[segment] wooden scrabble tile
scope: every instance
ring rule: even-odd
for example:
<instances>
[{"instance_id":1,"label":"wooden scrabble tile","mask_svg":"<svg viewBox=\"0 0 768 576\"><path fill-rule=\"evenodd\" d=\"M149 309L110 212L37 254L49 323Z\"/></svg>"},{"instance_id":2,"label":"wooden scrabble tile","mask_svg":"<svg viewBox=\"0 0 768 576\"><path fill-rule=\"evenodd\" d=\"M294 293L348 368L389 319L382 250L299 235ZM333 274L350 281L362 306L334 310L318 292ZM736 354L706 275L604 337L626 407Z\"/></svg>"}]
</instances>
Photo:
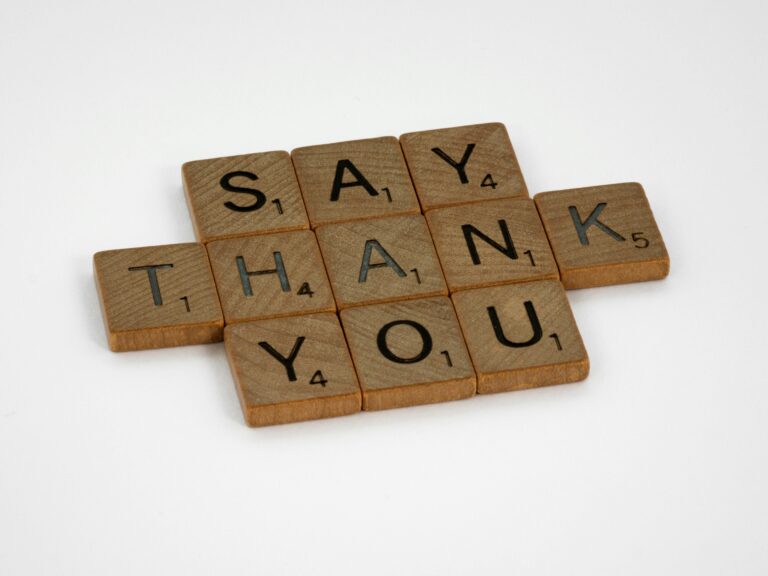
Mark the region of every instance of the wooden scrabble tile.
<instances>
[{"instance_id":1,"label":"wooden scrabble tile","mask_svg":"<svg viewBox=\"0 0 768 576\"><path fill-rule=\"evenodd\" d=\"M228 325L225 330L225 346L246 422L251 426L261 426L345 415L361 411L361 395L356 375L339 322L335 314L325 313Z\"/></svg>"},{"instance_id":2,"label":"wooden scrabble tile","mask_svg":"<svg viewBox=\"0 0 768 576\"><path fill-rule=\"evenodd\" d=\"M215 241L208 244L207 247L226 323L238 322L284 316L336 311L335 304L314 233L309 230Z\"/></svg>"},{"instance_id":3,"label":"wooden scrabble tile","mask_svg":"<svg viewBox=\"0 0 768 576\"><path fill-rule=\"evenodd\" d=\"M467 205L436 209L427 213L426 217L450 291L502 284L551 278L558 279L558 271L545 233L533 202L528 199L503 199Z\"/></svg>"},{"instance_id":4,"label":"wooden scrabble tile","mask_svg":"<svg viewBox=\"0 0 768 576\"><path fill-rule=\"evenodd\" d=\"M420 209L402 153L398 140L392 136L298 148L291 153L312 228L322 224L393 215L419 213Z\"/></svg>"},{"instance_id":5,"label":"wooden scrabble tile","mask_svg":"<svg viewBox=\"0 0 768 576\"><path fill-rule=\"evenodd\" d=\"M431 298L343 309L340 315L362 390L364 410L378 410L460 399L475 395L475 376L451 302L447 297Z\"/></svg>"},{"instance_id":6,"label":"wooden scrabble tile","mask_svg":"<svg viewBox=\"0 0 768 576\"><path fill-rule=\"evenodd\" d=\"M478 394L517 390L583 380L589 373L588 357L562 285L558 281L547 280L534 282L463 291L452 295L456 310L478 378L477 389Z\"/></svg>"},{"instance_id":7,"label":"wooden scrabble tile","mask_svg":"<svg viewBox=\"0 0 768 576\"><path fill-rule=\"evenodd\" d=\"M637 183L616 184L542 193L536 195L535 201L559 267L562 281L566 288L573 289L660 279L668 276L670 263L668 254L642 186Z\"/></svg>"},{"instance_id":8,"label":"wooden scrabble tile","mask_svg":"<svg viewBox=\"0 0 768 576\"><path fill-rule=\"evenodd\" d=\"M488 123L403 134L399 139L423 210L477 201L515 197L528 198L528 191L508 134L504 125L500 123Z\"/></svg>"},{"instance_id":9,"label":"wooden scrabble tile","mask_svg":"<svg viewBox=\"0 0 768 576\"><path fill-rule=\"evenodd\" d=\"M420 215L407 215L326 225L315 229L338 307L342 308L354 305L367 304L429 296L444 295L448 293L441 268L424 217Z\"/></svg>"},{"instance_id":10,"label":"wooden scrabble tile","mask_svg":"<svg viewBox=\"0 0 768 576\"><path fill-rule=\"evenodd\" d=\"M222 340L224 321L205 248L202 244L189 243L104 251L96 253L93 260L95 277L110 348L113 352L216 342Z\"/></svg>"},{"instance_id":11,"label":"wooden scrabble tile","mask_svg":"<svg viewBox=\"0 0 768 576\"><path fill-rule=\"evenodd\" d=\"M187 162L182 166L182 176L188 205L198 240L206 243L213 240L267 233L304 229L310 228L290 155L284 151L267 152Z\"/></svg>"}]
</instances>

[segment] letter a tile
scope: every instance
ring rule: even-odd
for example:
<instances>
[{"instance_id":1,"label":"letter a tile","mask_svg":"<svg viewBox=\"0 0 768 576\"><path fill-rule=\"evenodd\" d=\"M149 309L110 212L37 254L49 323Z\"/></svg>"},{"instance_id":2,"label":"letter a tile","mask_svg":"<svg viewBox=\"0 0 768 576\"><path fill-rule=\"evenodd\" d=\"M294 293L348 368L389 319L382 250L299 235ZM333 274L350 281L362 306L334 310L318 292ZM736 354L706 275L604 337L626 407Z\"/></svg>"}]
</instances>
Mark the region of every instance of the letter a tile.
<instances>
[{"instance_id":1,"label":"letter a tile","mask_svg":"<svg viewBox=\"0 0 768 576\"><path fill-rule=\"evenodd\" d=\"M504 198L528 198L527 188L505 126L500 123L481 124L409 133L400 137L402 148L412 176L417 194L423 210L471 202Z\"/></svg>"},{"instance_id":2,"label":"letter a tile","mask_svg":"<svg viewBox=\"0 0 768 576\"><path fill-rule=\"evenodd\" d=\"M189 243L105 251L94 254L94 271L110 348L113 352L216 342L221 341L224 322L206 251L202 244Z\"/></svg>"},{"instance_id":3,"label":"letter a tile","mask_svg":"<svg viewBox=\"0 0 768 576\"><path fill-rule=\"evenodd\" d=\"M589 360L564 290L559 281L541 281L463 291L452 295L456 310L478 378L477 390L479 394L516 390L583 380L589 373Z\"/></svg>"},{"instance_id":4,"label":"letter a tile","mask_svg":"<svg viewBox=\"0 0 768 576\"><path fill-rule=\"evenodd\" d=\"M213 271L225 319L227 324L252 320L320 312L332 312L336 309L331 290L314 233L309 230L216 241L207 245Z\"/></svg>"},{"instance_id":5,"label":"letter a tile","mask_svg":"<svg viewBox=\"0 0 768 576\"><path fill-rule=\"evenodd\" d=\"M430 234L423 216L419 215L408 215L335 224L318 227L316 232L338 306L342 308L356 305L447 294L447 289Z\"/></svg>"},{"instance_id":6,"label":"letter a tile","mask_svg":"<svg viewBox=\"0 0 768 576\"><path fill-rule=\"evenodd\" d=\"M533 202L528 199L505 199L432 210L426 216L450 292L485 286L553 278L558 279L558 271L545 233Z\"/></svg>"},{"instance_id":7,"label":"letter a tile","mask_svg":"<svg viewBox=\"0 0 768 576\"><path fill-rule=\"evenodd\" d=\"M668 254L642 186L636 182L541 193L536 195L535 201L548 236L560 271L562 282L567 289L574 289L660 279L668 275L670 263Z\"/></svg>"},{"instance_id":8,"label":"letter a tile","mask_svg":"<svg viewBox=\"0 0 768 576\"><path fill-rule=\"evenodd\" d=\"M297 148L291 154L312 227L329 223L403 214L418 214L420 210L398 139L392 137L377 138Z\"/></svg>"},{"instance_id":9,"label":"letter a tile","mask_svg":"<svg viewBox=\"0 0 768 576\"><path fill-rule=\"evenodd\" d=\"M475 393L475 376L451 301L446 297L431 298L351 308L341 311L340 315L362 390L364 410L378 410L468 398Z\"/></svg>"},{"instance_id":10,"label":"letter a tile","mask_svg":"<svg viewBox=\"0 0 768 576\"><path fill-rule=\"evenodd\" d=\"M361 393L340 325L336 315L328 313L242 323L228 326L225 330L225 346L246 422L251 426L262 426L344 415L359 412L361 408Z\"/></svg>"},{"instance_id":11,"label":"letter a tile","mask_svg":"<svg viewBox=\"0 0 768 576\"><path fill-rule=\"evenodd\" d=\"M284 151L267 152L187 162L182 166L182 173L185 192L196 235L199 241L206 243L213 240L267 233L306 229L310 227L291 160L290 155Z\"/></svg>"}]
</instances>

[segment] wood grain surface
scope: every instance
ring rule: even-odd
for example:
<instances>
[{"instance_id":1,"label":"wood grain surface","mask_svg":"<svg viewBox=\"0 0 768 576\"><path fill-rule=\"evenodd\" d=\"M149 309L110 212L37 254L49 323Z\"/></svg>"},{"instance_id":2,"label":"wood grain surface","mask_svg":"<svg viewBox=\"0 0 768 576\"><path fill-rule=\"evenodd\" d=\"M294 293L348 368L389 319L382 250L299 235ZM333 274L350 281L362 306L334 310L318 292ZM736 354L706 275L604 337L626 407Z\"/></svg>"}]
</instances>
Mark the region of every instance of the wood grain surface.
<instances>
[{"instance_id":1,"label":"wood grain surface","mask_svg":"<svg viewBox=\"0 0 768 576\"><path fill-rule=\"evenodd\" d=\"M528 191L507 131L502 123L481 124L416 132L404 134L399 138L423 210L477 201L515 197L528 198Z\"/></svg>"},{"instance_id":2,"label":"wood grain surface","mask_svg":"<svg viewBox=\"0 0 768 576\"><path fill-rule=\"evenodd\" d=\"M450 292L478 287L551 278L558 279L558 270L545 233L533 202L528 199L502 199L461 206L436 209L428 212L426 217ZM499 246L494 245L476 233L485 235Z\"/></svg>"},{"instance_id":3,"label":"wood grain surface","mask_svg":"<svg viewBox=\"0 0 768 576\"><path fill-rule=\"evenodd\" d=\"M393 215L419 213L419 206L398 140L394 136L296 148L291 153L312 228L322 224Z\"/></svg>"},{"instance_id":4,"label":"wood grain surface","mask_svg":"<svg viewBox=\"0 0 768 576\"><path fill-rule=\"evenodd\" d=\"M338 307L342 308L357 305L448 294L442 271L424 217L420 215L408 215L358 221L321 226L315 230Z\"/></svg>"},{"instance_id":5,"label":"wood grain surface","mask_svg":"<svg viewBox=\"0 0 768 576\"><path fill-rule=\"evenodd\" d=\"M189 210L197 239L205 243L213 240L267 233L304 229L309 228L309 223L289 153L284 151L267 152L187 162L182 167L182 177Z\"/></svg>"},{"instance_id":6,"label":"wood grain surface","mask_svg":"<svg viewBox=\"0 0 768 576\"><path fill-rule=\"evenodd\" d=\"M356 375L339 322L335 314L325 313L228 325L225 330L225 347L246 422L251 426L262 426L352 414L361 410L361 395Z\"/></svg>"},{"instance_id":7,"label":"wood grain surface","mask_svg":"<svg viewBox=\"0 0 768 576\"><path fill-rule=\"evenodd\" d=\"M541 281L463 291L452 295L459 321L466 340L478 380L477 389L478 394L510 391L582 380L588 376L589 360L564 290L560 282L552 280Z\"/></svg>"},{"instance_id":8,"label":"wood grain surface","mask_svg":"<svg viewBox=\"0 0 768 576\"><path fill-rule=\"evenodd\" d=\"M227 324L268 318L322 312L332 312L336 309L332 293L314 233L310 230L299 231L215 241L207 245L216 284ZM281 279L280 270L284 273Z\"/></svg>"},{"instance_id":9,"label":"wood grain surface","mask_svg":"<svg viewBox=\"0 0 768 576\"><path fill-rule=\"evenodd\" d=\"M205 248L202 244L188 243L104 251L96 253L93 258L94 272L110 349L114 351L136 350L215 342L222 340L224 321Z\"/></svg>"},{"instance_id":10,"label":"wood grain surface","mask_svg":"<svg viewBox=\"0 0 768 576\"><path fill-rule=\"evenodd\" d=\"M573 289L660 279L668 276L670 263L666 248L642 186L637 183L624 183L541 193L536 195L535 201L558 264L562 281L566 288Z\"/></svg>"},{"instance_id":11,"label":"wood grain surface","mask_svg":"<svg viewBox=\"0 0 768 576\"><path fill-rule=\"evenodd\" d=\"M364 410L378 410L467 398L475 394L475 374L450 300L446 296L345 309L340 315L362 390Z\"/></svg>"}]
</instances>

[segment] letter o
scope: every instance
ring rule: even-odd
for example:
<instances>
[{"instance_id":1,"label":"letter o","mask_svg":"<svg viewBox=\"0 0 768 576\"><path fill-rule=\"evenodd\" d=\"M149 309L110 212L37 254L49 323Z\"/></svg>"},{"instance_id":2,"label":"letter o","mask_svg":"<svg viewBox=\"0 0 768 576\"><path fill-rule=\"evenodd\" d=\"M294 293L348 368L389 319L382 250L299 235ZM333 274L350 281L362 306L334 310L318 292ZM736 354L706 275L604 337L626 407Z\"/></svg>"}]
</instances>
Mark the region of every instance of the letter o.
<instances>
[{"instance_id":1,"label":"letter o","mask_svg":"<svg viewBox=\"0 0 768 576\"><path fill-rule=\"evenodd\" d=\"M377 337L377 345L379 350L384 357L393 362L401 364L410 364L419 362L429 356L432 350L433 344L431 336L427 329L422 325L417 322L410 320L395 320L384 325L379 331ZM387 345L386 338L389 330L398 325L404 325L412 327L418 332L422 339L422 348L420 352L414 356L409 358L402 358L394 354Z\"/></svg>"}]
</instances>

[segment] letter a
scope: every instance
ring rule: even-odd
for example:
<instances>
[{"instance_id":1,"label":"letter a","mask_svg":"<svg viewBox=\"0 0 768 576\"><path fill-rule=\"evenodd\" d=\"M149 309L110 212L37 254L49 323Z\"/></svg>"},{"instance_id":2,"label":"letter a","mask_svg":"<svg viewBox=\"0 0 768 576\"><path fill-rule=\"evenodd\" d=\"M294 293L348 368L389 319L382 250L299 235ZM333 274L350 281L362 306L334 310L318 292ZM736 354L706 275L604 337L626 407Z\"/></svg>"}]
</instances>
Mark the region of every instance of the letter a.
<instances>
[{"instance_id":1,"label":"letter a","mask_svg":"<svg viewBox=\"0 0 768 576\"><path fill-rule=\"evenodd\" d=\"M366 240L363 257L358 279L359 284L367 281L367 276L370 268L388 267L392 268L399 277L405 277L406 273L381 245L377 239ZM373 248L379 253L385 262L375 263L370 262Z\"/></svg>"},{"instance_id":2,"label":"letter a","mask_svg":"<svg viewBox=\"0 0 768 576\"><path fill-rule=\"evenodd\" d=\"M332 191L331 191L330 201L339 201L340 192L342 188L355 187L360 186L364 188L370 196L378 196L379 192L375 189L365 177L349 159L338 160ZM344 173L348 170L356 179L349 182L344 182Z\"/></svg>"}]
</instances>

